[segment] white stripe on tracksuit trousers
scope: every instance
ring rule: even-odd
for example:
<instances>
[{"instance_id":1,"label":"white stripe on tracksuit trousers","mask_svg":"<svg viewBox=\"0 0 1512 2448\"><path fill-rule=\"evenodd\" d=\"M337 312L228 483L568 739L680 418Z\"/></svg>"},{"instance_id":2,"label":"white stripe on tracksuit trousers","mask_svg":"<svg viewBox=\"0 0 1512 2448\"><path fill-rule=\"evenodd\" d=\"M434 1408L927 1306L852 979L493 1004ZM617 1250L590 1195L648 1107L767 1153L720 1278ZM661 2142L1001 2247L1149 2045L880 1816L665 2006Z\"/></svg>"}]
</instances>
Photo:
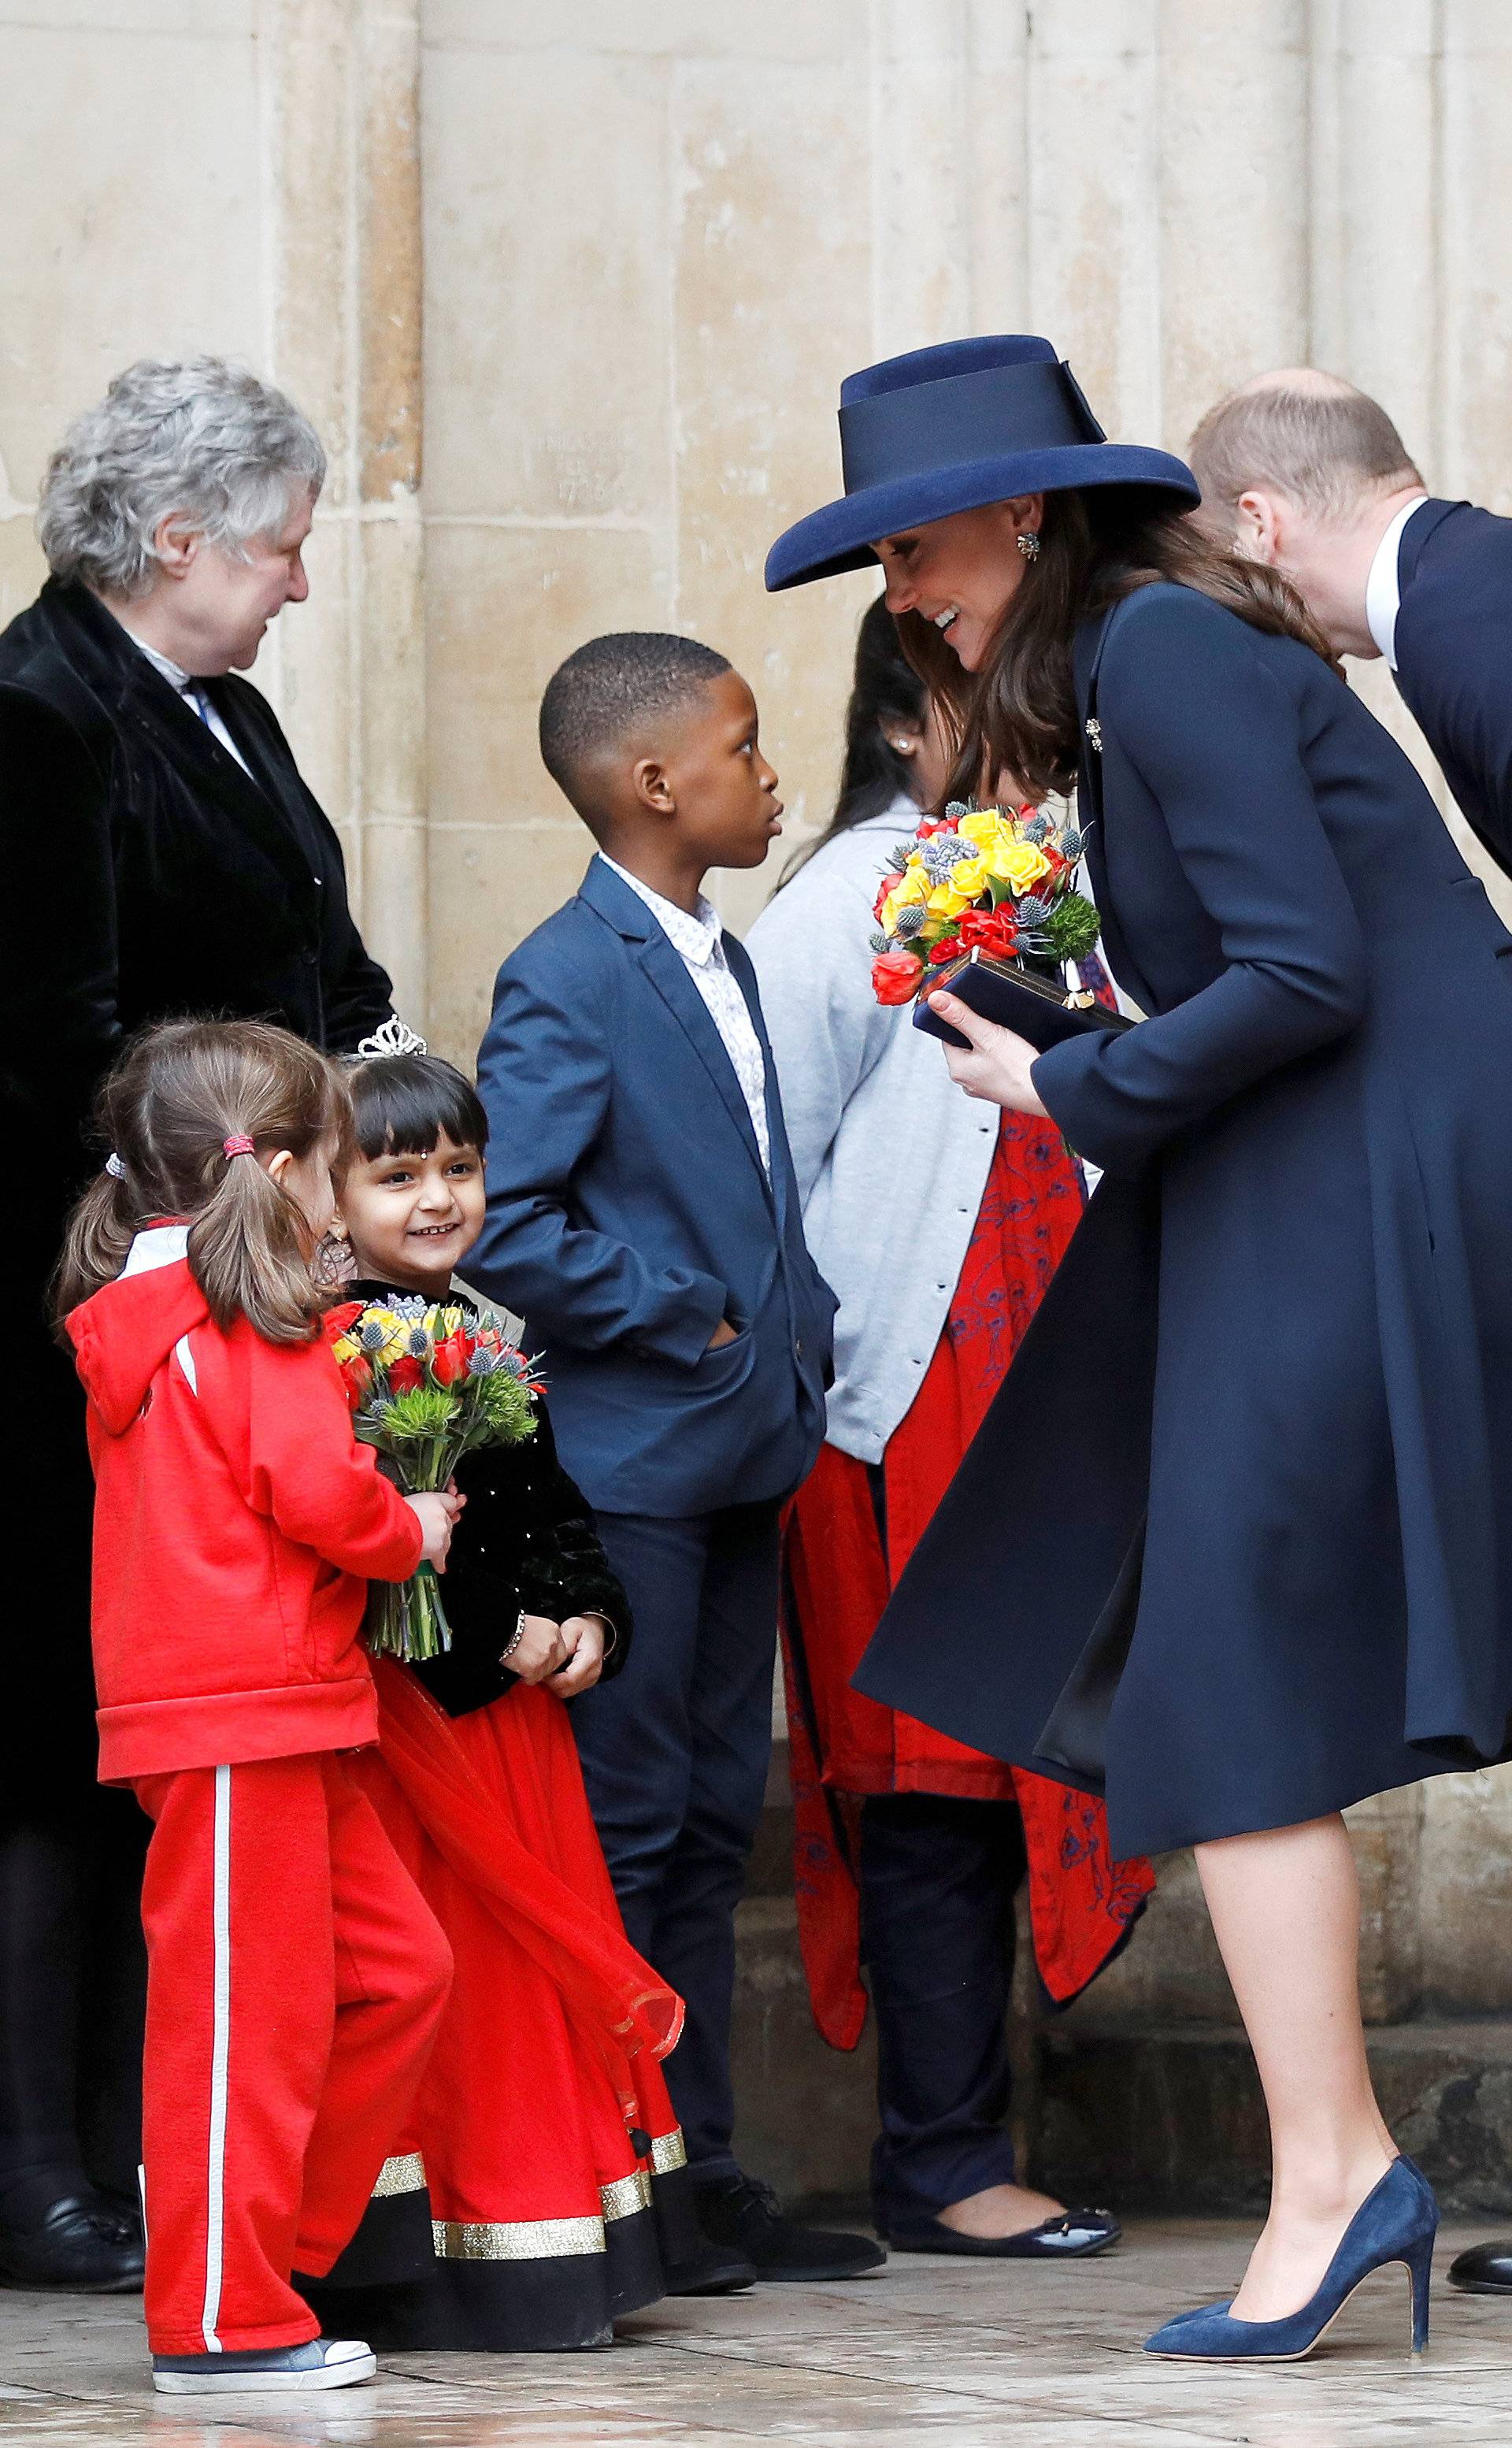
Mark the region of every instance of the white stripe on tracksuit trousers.
<instances>
[{"instance_id":1,"label":"white stripe on tracksuit trousers","mask_svg":"<svg viewBox=\"0 0 1512 2448\"><path fill-rule=\"evenodd\" d=\"M231 1767L216 1767L213 1846L213 2014L207 2177L205 2285L201 2326L206 2350L212 2354L223 2351L217 2332L223 2277L225 2162L231 1992L230 1950Z\"/></svg>"}]
</instances>

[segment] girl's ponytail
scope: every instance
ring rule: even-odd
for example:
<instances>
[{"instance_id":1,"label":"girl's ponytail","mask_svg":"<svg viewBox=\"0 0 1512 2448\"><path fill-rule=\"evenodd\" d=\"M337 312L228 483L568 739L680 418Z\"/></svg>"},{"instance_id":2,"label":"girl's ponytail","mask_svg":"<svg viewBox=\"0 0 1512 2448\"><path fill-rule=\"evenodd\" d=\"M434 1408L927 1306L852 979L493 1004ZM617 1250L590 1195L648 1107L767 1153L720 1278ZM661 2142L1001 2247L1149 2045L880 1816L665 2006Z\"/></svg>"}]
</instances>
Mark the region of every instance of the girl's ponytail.
<instances>
[{"instance_id":1,"label":"girl's ponytail","mask_svg":"<svg viewBox=\"0 0 1512 2448\"><path fill-rule=\"evenodd\" d=\"M122 1171L102 1170L92 1180L71 1212L51 1287L52 1307L60 1324L74 1307L103 1284L120 1275L138 1228L133 1215L133 1200Z\"/></svg>"},{"instance_id":2,"label":"girl's ponytail","mask_svg":"<svg viewBox=\"0 0 1512 2448\"><path fill-rule=\"evenodd\" d=\"M227 1154L222 1144L220 1172L208 1198L190 1225L187 1260L217 1325L225 1329L239 1313L246 1316L259 1334L273 1343L304 1340L333 1296L316 1286L311 1272L311 1236L303 1215L290 1195L268 1174L259 1158L290 1144L275 1131L246 1153Z\"/></svg>"},{"instance_id":3,"label":"girl's ponytail","mask_svg":"<svg viewBox=\"0 0 1512 2448\"><path fill-rule=\"evenodd\" d=\"M187 1260L217 1325L225 1329L241 1315L269 1342L308 1340L331 1297L311 1276L312 1234L298 1203L267 1172L264 1159L285 1149L297 1161L323 1148L338 1165L351 1150L352 1114L345 1082L334 1062L284 1030L260 1023L175 1022L151 1029L134 1041L104 1084L96 1110L99 1138L116 1153L73 1210L53 1289L58 1318L121 1273L136 1234L157 1222L188 1224Z\"/></svg>"}]
</instances>

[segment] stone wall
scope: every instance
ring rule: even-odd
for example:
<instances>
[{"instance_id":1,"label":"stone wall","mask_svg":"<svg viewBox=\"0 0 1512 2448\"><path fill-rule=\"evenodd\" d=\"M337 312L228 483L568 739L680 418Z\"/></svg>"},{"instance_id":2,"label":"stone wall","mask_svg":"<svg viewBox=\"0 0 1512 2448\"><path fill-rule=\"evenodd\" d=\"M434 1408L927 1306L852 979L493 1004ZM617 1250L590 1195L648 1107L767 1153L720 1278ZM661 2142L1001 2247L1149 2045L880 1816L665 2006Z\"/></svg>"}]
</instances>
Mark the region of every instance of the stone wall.
<instances>
[{"instance_id":1,"label":"stone wall","mask_svg":"<svg viewBox=\"0 0 1512 2448\"><path fill-rule=\"evenodd\" d=\"M474 1046L497 961L575 882L586 844L538 766L533 725L541 684L565 651L605 626L663 624L700 634L734 657L756 687L795 835L822 821L832 798L852 637L873 582L858 576L769 601L758 573L773 533L834 489L837 380L871 356L968 330L1042 329L1058 339L1113 434L1177 447L1215 393L1261 366L1311 357L1380 392L1437 488L1512 509L1511 11L1483 0L0 0L0 612L25 602L41 575L29 521L49 442L122 362L144 351L224 349L272 371L317 417L334 460L310 554L313 600L282 620L258 667L345 841L359 908L411 1015L463 1060ZM1378 2023L1502 2014L1512 1980L1512 1795L1502 1775L1439 1782L1359 1816L1370 1894L1367 1987ZM1221 2034L1231 2008L1179 1866L1125 1961L1081 2012L1087 2045L1178 2020ZM1379 666L1361 686L1421 757ZM771 878L722 885L728 914L749 917Z\"/></svg>"}]
</instances>

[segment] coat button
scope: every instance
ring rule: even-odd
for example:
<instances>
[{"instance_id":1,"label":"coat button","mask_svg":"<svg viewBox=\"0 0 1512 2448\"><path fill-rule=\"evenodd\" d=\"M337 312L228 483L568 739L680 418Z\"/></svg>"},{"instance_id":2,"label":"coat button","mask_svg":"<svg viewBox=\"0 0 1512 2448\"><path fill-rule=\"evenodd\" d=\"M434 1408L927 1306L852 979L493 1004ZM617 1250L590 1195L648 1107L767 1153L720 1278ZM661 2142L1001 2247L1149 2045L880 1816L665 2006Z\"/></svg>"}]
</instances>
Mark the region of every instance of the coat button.
<instances>
[{"instance_id":1,"label":"coat button","mask_svg":"<svg viewBox=\"0 0 1512 2448\"><path fill-rule=\"evenodd\" d=\"M801 1360L803 1353L803 1346L801 1337L795 1338L794 1350L795 1357Z\"/></svg>"}]
</instances>

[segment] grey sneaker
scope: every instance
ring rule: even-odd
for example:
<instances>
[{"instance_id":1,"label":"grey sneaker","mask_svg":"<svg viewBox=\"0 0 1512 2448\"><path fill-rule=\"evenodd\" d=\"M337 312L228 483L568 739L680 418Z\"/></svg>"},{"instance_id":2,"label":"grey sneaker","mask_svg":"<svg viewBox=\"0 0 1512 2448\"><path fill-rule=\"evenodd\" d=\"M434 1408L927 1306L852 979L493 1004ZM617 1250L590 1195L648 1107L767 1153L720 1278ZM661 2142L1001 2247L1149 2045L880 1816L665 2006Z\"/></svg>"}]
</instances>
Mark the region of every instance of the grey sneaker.
<instances>
[{"instance_id":1,"label":"grey sneaker","mask_svg":"<svg viewBox=\"0 0 1512 2448\"><path fill-rule=\"evenodd\" d=\"M376 2375L376 2357L364 2341L318 2339L301 2344L271 2349L180 2357L153 2356L153 2386L159 2393L177 2394L304 2392L333 2389L373 2380Z\"/></svg>"}]
</instances>

